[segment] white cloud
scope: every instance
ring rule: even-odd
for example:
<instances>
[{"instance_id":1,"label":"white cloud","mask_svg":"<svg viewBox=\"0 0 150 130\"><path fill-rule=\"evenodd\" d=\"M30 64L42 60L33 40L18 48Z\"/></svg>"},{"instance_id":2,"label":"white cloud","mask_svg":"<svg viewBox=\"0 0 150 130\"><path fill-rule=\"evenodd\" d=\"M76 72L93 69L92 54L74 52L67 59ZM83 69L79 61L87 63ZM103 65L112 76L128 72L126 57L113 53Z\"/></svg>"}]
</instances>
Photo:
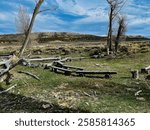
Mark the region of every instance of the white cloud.
<instances>
[{"instance_id":1,"label":"white cloud","mask_svg":"<svg viewBox=\"0 0 150 130\"><path fill-rule=\"evenodd\" d=\"M5 22L3 21L8 22L12 22L14 20L15 14L14 16L15 12L0 12L0 19L2 23L2 21Z\"/></svg>"},{"instance_id":2,"label":"white cloud","mask_svg":"<svg viewBox=\"0 0 150 130\"><path fill-rule=\"evenodd\" d=\"M137 26L142 24L146 24L144 25L149 24L150 24L150 18L133 18L135 19L131 19L129 23L129 26Z\"/></svg>"}]
</instances>

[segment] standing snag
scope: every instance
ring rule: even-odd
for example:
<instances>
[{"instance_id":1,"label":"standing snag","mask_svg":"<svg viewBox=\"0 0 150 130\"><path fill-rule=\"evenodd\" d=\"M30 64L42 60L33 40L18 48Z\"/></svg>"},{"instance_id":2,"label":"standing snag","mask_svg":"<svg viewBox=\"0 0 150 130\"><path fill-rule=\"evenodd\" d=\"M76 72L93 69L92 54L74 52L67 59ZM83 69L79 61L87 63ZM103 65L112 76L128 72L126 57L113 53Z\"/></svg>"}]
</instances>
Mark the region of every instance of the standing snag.
<instances>
[{"instance_id":1,"label":"standing snag","mask_svg":"<svg viewBox=\"0 0 150 130\"><path fill-rule=\"evenodd\" d=\"M25 40L23 44L23 45L20 50L20 57L22 57L25 49L29 41L31 32L33 27L33 26L36 16L39 12L40 7L44 1L45 0L39 0L36 5L33 13L29 27L27 31Z\"/></svg>"},{"instance_id":2,"label":"standing snag","mask_svg":"<svg viewBox=\"0 0 150 130\"><path fill-rule=\"evenodd\" d=\"M123 37L127 29L126 23L126 19L125 16L119 16L118 19L118 26L117 35L115 39L115 52L119 51L118 50L118 46L120 42L122 35Z\"/></svg>"},{"instance_id":3,"label":"standing snag","mask_svg":"<svg viewBox=\"0 0 150 130\"><path fill-rule=\"evenodd\" d=\"M124 0L105 0L108 2L109 6L109 21L108 26L107 41L107 53L109 56L109 51L112 51L112 35L113 29L112 28L114 19L115 19L119 12L120 12L126 1Z\"/></svg>"}]
</instances>

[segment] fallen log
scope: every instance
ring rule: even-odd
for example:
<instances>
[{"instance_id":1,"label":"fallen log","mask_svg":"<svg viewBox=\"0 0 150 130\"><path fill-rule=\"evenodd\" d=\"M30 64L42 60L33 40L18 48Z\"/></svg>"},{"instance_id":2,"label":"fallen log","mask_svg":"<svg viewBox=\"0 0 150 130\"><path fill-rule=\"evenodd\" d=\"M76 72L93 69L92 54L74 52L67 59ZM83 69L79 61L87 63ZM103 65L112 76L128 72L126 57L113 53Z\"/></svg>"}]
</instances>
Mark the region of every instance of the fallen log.
<instances>
[{"instance_id":1,"label":"fallen log","mask_svg":"<svg viewBox=\"0 0 150 130\"><path fill-rule=\"evenodd\" d=\"M0 76L7 72L8 72L9 68L10 70L11 63L10 65L10 60L8 60L6 61L0 62L0 65L2 69L0 69Z\"/></svg>"},{"instance_id":2,"label":"fallen log","mask_svg":"<svg viewBox=\"0 0 150 130\"><path fill-rule=\"evenodd\" d=\"M54 66L62 68L64 64L59 60L60 61L55 61L51 64Z\"/></svg>"},{"instance_id":3,"label":"fallen log","mask_svg":"<svg viewBox=\"0 0 150 130\"><path fill-rule=\"evenodd\" d=\"M66 58L58 60L61 62L74 61L85 59L85 57L76 57L74 58L68 57Z\"/></svg>"},{"instance_id":4,"label":"fallen log","mask_svg":"<svg viewBox=\"0 0 150 130\"><path fill-rule=\"evenodd\" d=\"M50 66L52 71L54 71L56 73L59 71L63 72L65 75L71 75L72 71L71 70L58 67L54 66Z\"/></svg>"},{"instance_id":5,"label":"fallen log","mask_svg":"<svg viewBox=\"0 0 150 130\"><path fill-rule=\"evenodd\" d=\"M26 61L31 62L46 61L53 60L60 60L60 57L52 57L48 58L37 58L29 59L25 59Z\"/></svg>"},{"instance_id":6,"label":"fallen log","mask_svg":"<svg viewBox=\"0 0 150 130\"><path fill-rule=\"evenodd\" d=\"M37 76L29 72L22 71L18 71L18 73L23 73L32 77L38 80L39 80L41 79Z\"/></svg>"},{"instance_id":7,"label":"fallen log","mask_svg":"<svg viewBox=\"0 0 150 130\"><path fill-rule=\"evenodd\" d=\"M110 72L98 71L76 71L76 73L91 74L117 74L117 72Z\"/></svg>"},{"instance_id":8,"label":"fallen log","mask_svg":"<svg viewBox=\"0 0 150 130\"><path fill-rule=\"evenodd\" d=\"M117 74L117 72L110 72L96 71L76 71L76 75L77 74L80 76L90 75L93 74L91 75L98 74L99 75L100 74L104 75L105 78L112 78L112 76L110 75Z\"/></svg>"},{"instance_id":9,"label":"fallen log","mask_svg":"<svg viewBox=\"0 0 150 130\"><path fill-rule=\"evenodd\" d=\"M63 68L68 69L70 69L81 70L85 70L83 68L79 67L66 65L62 65Z\"/></svg>"},{"instance_id":10,"label":"fallen log","mask_svg":"<svg viewBox=\"0 0 150 130\"><path fill-rule=\"evenodd\" d=\"M55 61L51 64L54 66L66 69L70 69L81 70L85 70L83 68L79 67L72 66L66 65L60 61Z\"/></svg>"},{"instance_id":11,"label":"fallen log","mask_svg":"<svg viewBox=\"0 0 150 130\"><path fill-rule=\"evenodd\" d=\"M50 69L50 68L52 65L52 63L45 63L47 64L43 64L45 70L46 69Z\"/></svg>"},{"instance_id":12,"label":"fallen log","mask_svg":"<svg viewBox=\"0 0 150 130\"><path fill-rule=\"evenodd\" d=\"M68 58L63 58L65 59L60 59L59 62L66 62L71 60Z\"/></svg>"}]
</instances>

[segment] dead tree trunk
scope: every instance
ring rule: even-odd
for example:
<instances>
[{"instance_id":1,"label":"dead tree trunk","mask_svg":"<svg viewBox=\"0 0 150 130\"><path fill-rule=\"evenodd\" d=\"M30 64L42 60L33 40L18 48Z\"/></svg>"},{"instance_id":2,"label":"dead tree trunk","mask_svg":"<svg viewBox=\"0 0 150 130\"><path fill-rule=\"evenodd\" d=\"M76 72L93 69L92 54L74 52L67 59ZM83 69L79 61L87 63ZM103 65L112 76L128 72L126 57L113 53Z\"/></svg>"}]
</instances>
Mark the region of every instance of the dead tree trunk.
<instances>
[{"instance_id":1,"label":"dead tree trunk","mask_svg":"<svg viewBox=\"0 0 150 130\"><path fill-rule=\"evenodd\" d=\"M113 28L112 30L113 22L118 14L122 8L124 6L125 2L124 0L105 0L108 2L110 10L109 13L109 22L108 27L107 42L107 53L109 56L109 51L112 51L112 34Z\"/></svg>"},{"instance_id":2,"label":"dead tree trunk","mask_svg":"<svg viewBox=\"0 0 150 130\"><path fill-rule=\"evenodd\" d=\"M118 46L120 42L121 36L123 36L125 34L126 30L126 28L127 28L125 23L126 21L125 17L124 16L120 16L122 17L119 17L118 22L119 26L118 27L117 35L115 41L115 51L117 54L118 48Z\"/></svg>"},{"instance_id":3,"label":"dead tree trunk","mask_svg":"<svg viewBox=\"0 0 150 130\"><path fill-rule=\"evenodd\" d=\"M111 8L109 16L109 25L108 29L107 42L107 53L109 56L109 51L113 50L112 49L112 27L113 13L113 9Z\"/></svg>"},{"instance_id":4,"label":"dead tree trunk","mask_svg":"<svg viewBox=\"0 0 150 130\"><path fill-rule=\"evenodd\" d=\"M22 47L21 47L20 51L20 55L18 56L22 57L25 49L29 41L31 32L33 27L33 25L37 14L38 14L41 4L45 1L43 0L39 0L38 3L37 3L33 13L31 21L26 35L25 40Z\"/></svg>"}]
</instances>

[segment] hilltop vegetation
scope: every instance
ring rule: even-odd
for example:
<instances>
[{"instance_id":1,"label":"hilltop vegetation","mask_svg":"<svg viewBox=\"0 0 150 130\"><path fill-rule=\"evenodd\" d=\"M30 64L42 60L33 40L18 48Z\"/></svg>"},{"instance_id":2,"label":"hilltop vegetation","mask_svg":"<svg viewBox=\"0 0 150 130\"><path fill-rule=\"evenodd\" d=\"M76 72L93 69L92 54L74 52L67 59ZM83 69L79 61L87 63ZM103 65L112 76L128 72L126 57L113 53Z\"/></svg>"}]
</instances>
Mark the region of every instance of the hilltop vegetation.
<instances>
[{"instance_id":1,"label":"hilltop vegetation","mask_svg":"<svg viewBox=\"0 0 150 130\"><path fill-rule=\"evenodd\" d=\"M73 42L80 42L78 41L87 42L100 42L105 41L108 39L104 36L98 36L87 34L72 33L62 32L43 32L41 33L32 33L30 37L33 44L36 43L34 44L43 43L47 43L55 41ZM8 34L6 35L0 35L0 44L6 45L7 44L16 45L16 44L18 45L22 43L25 37L23 34ZM126 39L123 40L127 41L148 41L149 39L142 36L126 36Z\"/></svg>"}]
</instances>

